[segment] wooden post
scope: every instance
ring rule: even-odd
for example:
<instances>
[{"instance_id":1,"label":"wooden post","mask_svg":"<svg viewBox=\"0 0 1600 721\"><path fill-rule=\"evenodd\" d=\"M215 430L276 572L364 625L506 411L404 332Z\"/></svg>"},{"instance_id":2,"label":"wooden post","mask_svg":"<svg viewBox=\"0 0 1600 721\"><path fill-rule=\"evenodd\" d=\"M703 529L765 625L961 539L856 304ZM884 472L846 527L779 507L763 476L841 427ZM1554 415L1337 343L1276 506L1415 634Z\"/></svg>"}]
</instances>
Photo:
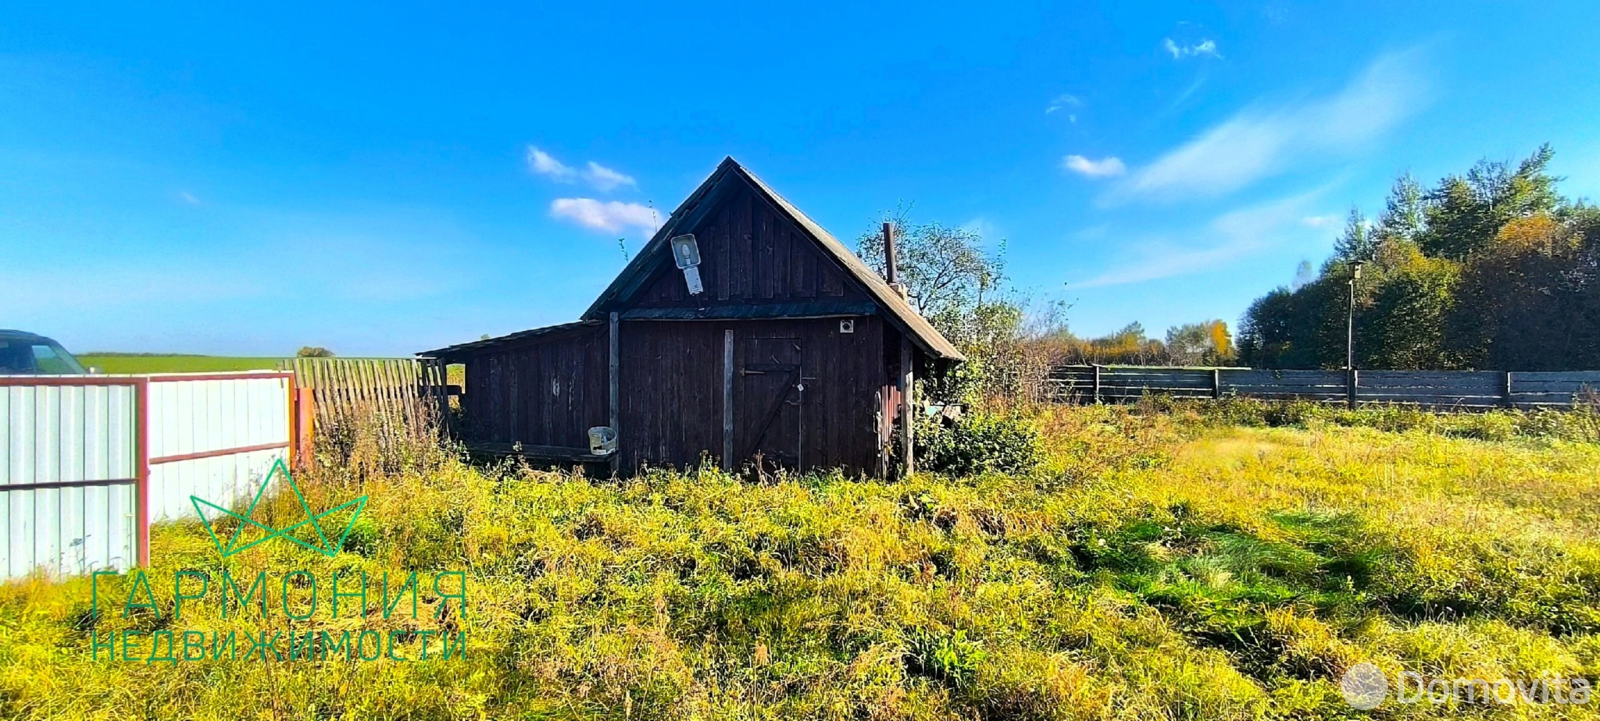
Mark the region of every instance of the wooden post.
<instances>
[{"instance_id":1,"label":"wooden post","mask_svg":"<svg viewBox=\"0 0 1600 721\"><path fill-rule=\"evenodd\" d=\"M1347 404L1349 408L1353 409L1357 407L1358 395L1358 370L1351 368L1347 370Z\"/></svg>"},{"instance_id":2,"label":"wooden post","mask_svg":"<svg viewBox=\"0 0 1600 721\"><path fill-rule=\"evenodd\" d=\"M296 389L295 418L295 457L299 466L309 465L313 460L315 427L314 388L301 387Z\"/></svg>"},{"instance_id":3,"label":"wooden post","mask_svg":"<svg viewBox=\"0 0 1600 721\"><path fill-rule=\"evenodd\" d=\"M134 419L135 429L135 539L135 561L137 566L150 567L150 478L151 474L149 437L150 433L149 417L150 411L149 376L138 377L135 389Z\"/></svg>"},{"instance_id":4,"label":"wooden post","mask_svg":"<svg viewBox=\"0 0 1600 721\"><path fill-rule=\"evenodd\" d=\"M723 382L723 416L722 420L723 440L723 470L731 472L734 468L734 422L733 401L734 363L734 330L726 329L724 335L723 361L724 365Z\"/></svg>"},{"instance_id":5,"label":"wooden post","mask_svg":"<svg viewBox=\"0 0 1600 721\"><path fill-rule=\"evenodd\" d=\"M902 441L904 463L903 478L909 478L915 469L914 452L914 405L913 401L914 385L914 376L913 365L914 351L909 337L901 336L900 410L903 434Z\"/></svg>"},{"instance_id":6,"label":"wooden post","mask_svg":"<svg viewBox=\"0 0 1600 721\"><path fill-rule=\"evenodd\" d=\"M1093 387L1092 398L1095 405L1101 403L1101 367L1098 363L1093 366Z\"/></svg>"},{"instance_id":7,"label":"wooden post","mask_svg":"<svg viewBox=\"0 0 1600 721\"><path fill-rule=\"evenodd\" d=\"M898 284L897 253L893 222L883 222L882 229L885 257L886 281L892 287Z\"/></svg>"},{"instance_id":8,"label":"wooden post","mask_svg":"<svg viewBox=\"0 0 1600 721\"><path fill-rule=\"evenodd\" d=\"M620 380L619 376L620 360L620 321L618 312L611 312L609 316L609 423L616 438L616 448L610 459L611 470L615 475L620 469L620 457L623 446L621 441L620 424Z\"/></svg>"},{"instance_id":9,"label":"wooden post","mask_svg":"<svg viewBox=\"0 0 1600 721\"><path fill-rule=\"evenodd\" d=\"M287 378L285 404L288 434L284 459L292 469L298 469L300 464L299 457L300 433L299 412L299 395L295 376L292 374Z\"/></svg>"},{"instance_id":10,"label":"wooden post","mask_svg":"<svg viewBox=\"0 0 1600 721\"><path fill-rule=\"evenodd\" d=\"M1220 375L1220 369L1212 368L1212 395L1213 399L1220 399L1222 395Z\"/></svg>"},{"instance_id":11,"label":"wooden post","mask_svg":"<svg viewBox=\"0 0 1600 721\"><path fill-rule=\"evenodd\" d=\"M877 458L878 464L877 477L883 479L889 479L889 451L890 441L886 436L887 425L886 420L890 417L886 402L884 389L880 388L875 395L875 436L877 448Z\"/></svg>"},{"instance_id":12,"label":"wooden post","mask_svg":"<svg viewBox=\"0 0 1600 721\"><path fill-rule=\"evenodd\" d=\"M440 432L442 436L448 437L450 429L449 425L450 417L450 401L448 363L442 359L436 359L434 363L438 395L438 405ZM461 388L463 396L465 392L465 378Z\"/></svg>"},{"instance_id":13,"label":"wooden post","mask_svg":"<svg viewBox=\"0 0 1600 721\"><path fill-rule=\"evenodd\" d=\"M1515 403L1513 397L1513 392L1512 371L1505 371L1503 381L1503 402L1506 407L1511 408L1515 408Z\"/></svg>"}]
</instances>

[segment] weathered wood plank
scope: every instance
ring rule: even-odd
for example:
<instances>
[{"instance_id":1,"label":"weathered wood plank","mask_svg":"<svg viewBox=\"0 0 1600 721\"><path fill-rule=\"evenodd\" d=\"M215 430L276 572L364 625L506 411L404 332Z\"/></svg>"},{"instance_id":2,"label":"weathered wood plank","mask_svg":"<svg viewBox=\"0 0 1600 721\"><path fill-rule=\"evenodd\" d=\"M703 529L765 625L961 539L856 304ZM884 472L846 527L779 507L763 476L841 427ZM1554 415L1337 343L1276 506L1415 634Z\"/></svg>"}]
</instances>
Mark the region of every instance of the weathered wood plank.
<instances>
[{"instance_id":1,"label":"weathered wood plank","mask_svg":"<svg viewBox=\"0 0 1600 721\"><path fill-rule=\"evenodd\" d=\"M734 357L735 347L733 330L729 329L724 332L722 407L722 455L722 469L730 471L734 470L735 459L734 454Z\"/></svg>"},{"instance_id":2,"label":"weathered wood plank","mask_svg":"<svg viewBox=\"0 0 1600 721\"><path fill-rule=\"evenodd\" d=\"M621 320L736 320L759 319L848 317L874 315L878 309L873 302L825 301L793 302L740 305L721 305L702 308L688 307L662 307L634 308L620 313Z\"/></svg>"},{"instance_id":3,"label":"weathered wood plank","mask_svg":"<svg viewBox=\"0 0 1600 721\"><path fill-rule=\"evenodd\" d=\"M1516 383L1544 381L1560 381L1589 383L1600 387L1600 371L1539 372L1523 372L1519 371L1514 373Z\"/></svg>"},{"instance_id":4,"label":"weathered wood plank","mask_svg":"<svg viewBox=\"0 0 1600 721\"><path fill-rule=\"evenodd\" d=\"M1513 385L1513 392L1548 392L1577 393L1586 389L1600 392L1600 383L1591 384L1569 381L1533 381L1525 380L1519 375L1514 378Z\"/></svg>"}]
</instances>

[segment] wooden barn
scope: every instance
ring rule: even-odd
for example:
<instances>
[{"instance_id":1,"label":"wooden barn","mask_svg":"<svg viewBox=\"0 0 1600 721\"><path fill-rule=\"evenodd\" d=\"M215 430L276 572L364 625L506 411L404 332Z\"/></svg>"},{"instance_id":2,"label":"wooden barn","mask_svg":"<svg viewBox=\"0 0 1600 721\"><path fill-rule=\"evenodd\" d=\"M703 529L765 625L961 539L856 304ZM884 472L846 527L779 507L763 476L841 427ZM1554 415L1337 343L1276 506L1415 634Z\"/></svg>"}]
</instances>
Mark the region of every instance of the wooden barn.
<instances>
[{"instance_id":1,"label":"wooden barn","mask_svg":"<svg viewBox=\"0 0 1600 721\"><path fill-rule=\"evenodd\" d=\"M895 427L912 413L902 391L917 373L940 373L963 356L907 303L903 288L878 276L841 243L734 160L728 157L675 211L644 248L577 321L424 352L419 356L465 365L464 420L457 432L470 447L515 451L557 460L592 460L590 428L608 427L614 430L617 450L606 459L625 475L646 466L691 467L707 461L735 470L759 458L766 467L829 468L879 475L889 472L888 452ZM893 239L890 235L888 265L893 279Z\"/></svg>"}]
</instances>

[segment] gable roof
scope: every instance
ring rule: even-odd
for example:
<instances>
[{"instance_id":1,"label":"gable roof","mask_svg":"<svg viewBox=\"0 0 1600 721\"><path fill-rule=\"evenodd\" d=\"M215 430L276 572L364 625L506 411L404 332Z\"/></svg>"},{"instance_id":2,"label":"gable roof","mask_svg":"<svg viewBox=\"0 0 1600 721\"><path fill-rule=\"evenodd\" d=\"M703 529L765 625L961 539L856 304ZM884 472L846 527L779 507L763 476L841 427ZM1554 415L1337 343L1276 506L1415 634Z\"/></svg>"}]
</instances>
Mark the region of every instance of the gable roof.
<instances>
[{"instance_id":1,"label":"gable roof","mask_svg":"<svg viewBox=\"0 0 1600 721\"><path fill-rule=\"evenodd\" d=\"M825 230L731 157L726 157L718 167L673 213L647 244L630 262L581 317L586 320L605 319L607 305L636 291L671 257L669 242L680 230L691 228L715 203L719 191L729 181L742 180L778 210L806 231L825 254L831 258L866 291L884 312L886 319L907 335L925 352L938 359L960 361L966 358L903 298L857 256Z\"/></svg>"}]
</instances>

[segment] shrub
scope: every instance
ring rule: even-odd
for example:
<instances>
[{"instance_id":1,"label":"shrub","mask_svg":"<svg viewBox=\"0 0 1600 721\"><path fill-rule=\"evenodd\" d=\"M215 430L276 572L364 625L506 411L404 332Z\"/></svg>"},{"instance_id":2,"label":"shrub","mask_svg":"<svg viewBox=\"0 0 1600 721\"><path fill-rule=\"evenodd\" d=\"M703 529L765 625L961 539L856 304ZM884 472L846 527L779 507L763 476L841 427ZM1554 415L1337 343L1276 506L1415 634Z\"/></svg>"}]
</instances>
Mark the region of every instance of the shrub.
<instances>
[{"instance_id":1,"label":"shrub","mask_svg":"<svg viewBox=\"0 0 1600 721\"><path fill-rule=\"evenodd\" d=\"M967 688L974 682L987 653L980 642L968 639L964 630L957 629L952 633L937 633L919 629L911 635L907 658L909 670L918 675L947 683L957 688Z\"/></svg>"},{"instance_id":2,"label":"shrub","mask_svg":"<svg viewBox=\"0 0 1600 721\"><path fill-rule=\"evenodd\" d=\"M916 440L916 451L920 466L926 470L953 475L973 475L986 472L1013 474L1029 474L1043 462L1039 431L1029 418L976 412L967 414L949 426L933 418L920 423Z\"/></svg>"},{"instance_id":3,"label":"shrub","mask_svg":"<svg viewBox=\"0 0 1600 721\"><path fill-rule=\"evenodd\" d=\"M370 516L357 516L343 539L342 550L360 555L364 557L372 557L377 550L380 533L376 524L371 520Z\"/></svg>"}]
</instances>

